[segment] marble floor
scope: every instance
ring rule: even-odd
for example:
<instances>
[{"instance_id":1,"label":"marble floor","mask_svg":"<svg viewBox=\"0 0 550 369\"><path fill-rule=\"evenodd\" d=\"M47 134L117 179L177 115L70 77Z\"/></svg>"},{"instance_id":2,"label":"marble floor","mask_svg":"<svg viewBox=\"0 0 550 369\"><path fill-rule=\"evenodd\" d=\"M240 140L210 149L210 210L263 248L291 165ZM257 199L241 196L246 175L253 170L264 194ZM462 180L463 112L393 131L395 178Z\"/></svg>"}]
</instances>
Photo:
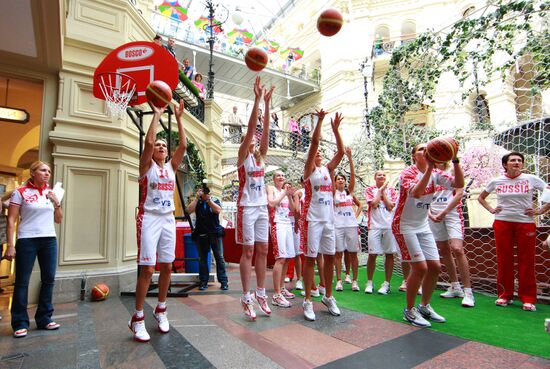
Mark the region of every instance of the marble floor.
<instances>
[{"instance_id":1,"label":"marble floor","mask_svg":"<svg viewBox=\"0 0 550 369\"><path fill-rule=\"evenodd\" d=\"M432 331L347 310L339 317L332 317L320 302L314 302L317 318L316 322L306 322L303 317L300 298L296 298L292 308L274 308L270 317L259 315L255 322L246 321L243 317L239 301L240 285L238 266L232 265L230 269L230 291L221 291L217 282L204 292L193 290L187 298L170 298L168 308L171 327L169 334L160 334L151 313L157 299L148 297L145 311L147 328L152 337L149 343L137 343L132 341L127 322L133 309L133 297L111 296L104 302L79 302L56 305L54 319L63 326L57 331L36 330L32 322L27 338L13 339L6 299L0 297L2 319L0 323L0 369L9 368L57 369L66 368L226 368L252 369L263 368L481 368L550 368L550 361Z\"/></svg>"}]
</instances>

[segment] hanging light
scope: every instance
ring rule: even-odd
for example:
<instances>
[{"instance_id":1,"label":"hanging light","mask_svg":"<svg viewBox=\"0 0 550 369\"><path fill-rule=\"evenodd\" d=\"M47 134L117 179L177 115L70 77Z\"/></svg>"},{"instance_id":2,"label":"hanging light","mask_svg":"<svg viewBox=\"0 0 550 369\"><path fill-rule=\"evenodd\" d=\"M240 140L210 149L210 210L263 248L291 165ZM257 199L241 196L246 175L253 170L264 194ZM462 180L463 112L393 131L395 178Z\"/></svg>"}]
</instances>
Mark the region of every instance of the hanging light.
<instances>
[{"instance_id":1,"label":"hanging light","mask_svg":"<svg viewBox=\"0 0 550 369\"><path fill-rule=\"evenodd\" d=\"M240 12L239 8L236 8L232 15L232 20L235 24L236 26L241 25L244 20L244 19L241 12Z\"/></svg>"},{"instance_id":2,"label":"hanging light","mask_svg":"<svg viewBox=\"0 0 550 369\"><path fill-rule=\"evenodd\" d=\"M26 110L22 109L14 108L8 106L8 100L9 84L10 80L6 78L6 89L4 106L0 106L0 120L8 122L24 124L28 122L30 118L29 114Z\"/></svg>"}]
</instances>

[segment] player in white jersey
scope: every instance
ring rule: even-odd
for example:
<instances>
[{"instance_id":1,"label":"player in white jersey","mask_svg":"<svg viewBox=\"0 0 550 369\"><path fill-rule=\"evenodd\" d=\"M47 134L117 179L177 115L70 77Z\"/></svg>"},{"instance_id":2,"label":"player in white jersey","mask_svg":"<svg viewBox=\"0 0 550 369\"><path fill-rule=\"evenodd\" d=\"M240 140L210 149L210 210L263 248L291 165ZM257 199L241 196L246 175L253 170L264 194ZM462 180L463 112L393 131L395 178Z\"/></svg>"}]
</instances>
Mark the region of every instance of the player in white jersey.
<instances>
[{"instance_id":1,"label":"player in white jersey","mask_svg":"<svg viewBox=\"0 0 550 369\"><path fill-rule=\"evenodd\" d=\"M430 204L433 200L433 195L437 186L442 186L447 189L460 188L464 186L463 172L458 159L453 159L454 178L447 174L438 170L434 170L434 164L426 158L425 154L427 145L425 143L416 145L412 152L413 165L402 172L399 179L400 187L399 197L392 223L392 231L401 250L403 261L408 261L411 265L411 270L407 281L406 302L403 319L415 326L424 327L432 326L427 319L439 322L445 322L445 318L436 313L430 305L430 300L436 285L440 270L439 256L436 244L428 224L428 215ZM421 283L423 292L419 306L414 308L417 293Z\"/></svg>"},{"instance_id":2,"label":"player in white jersey","mask_svg":"<svg viewBox=\"0 0 550 369\"><path fill-rule=\"evenodd\" d=\"M304 234L302 230L304 225L303 224L304 217L302 217L302 210L304 206L305 196L305 189L301 188L295 192L294 196L295 202L295 216L298 226L299 233L298 231L299 238L298 242L300 249L300 253L302 256L307 248L305 244L306 240L302 235ZM315 277L312 273L312 284L311 297L319 297L326 294L324 272L324 264L323 255L319 253L316 259L317 269L319 276L319 284L315 286ZM300 289L297 281L296 288L302 290L300 295L305 296L305 291L304 289L305 283L300 283ZM305 266L305 257L300 259L302 271ZM302 186L304 186L303 175L300 180Z\"/></svg>"},{"instance_id":3,"label":"player in white jersey","mask_svg":"<svg viewBox=\"0 0 550 369\"><path fill-rule=\"evenodd\" d=\"M302 210L303 223L302 236L306 248L304 252L305 258L304 276L305 288L305 298L303 305L305 319L311 321L316 320L311 299L311 292L314 282L313 276L315 260L319 253L323 255L325 266L324 270L326 294L322 297L322 301L332 315L339 316L340 311L332 294L332 287L334 256L336 250L334 228L333 186L332 179L336 168L339 164L344 154L344 147L338 129L343 116L337 112L331 122L332 130L336 140L337 150L332 159L326 166L322 166L322 154L318 151L320 140L321 128L326 112L322 109L314 114L319 118L312 137L304 169L305 201Z\"/></svg>"},{"instance_id":4,"label":"player in white jersey","mask_svg":"<svg viewBox=\"0 0 550 369\"><path fill-rule=\"evenodd\" d=\"M169 154L165 140L156 138L159 122L164 109L151 105L154 112L153 117L145 138L144 146L139 165L139 179L140 191L139 210L137 218L138 266L140 270L136 287L135 311L129 323L135 340L139 342L146 342L151 339L145 327L143 309L145 299L157 260L160 268L158 302L154 315L161 333L166 333L170 330L166 310L166 301L171 275L172 263L175 257L175 233L174 204L173 195L175 187L175 172L183 160L187 145L182 118L184 110L184 104L182 99L179 106L174 106L174 111L178 127L179 143L170 161L165 162Z\"/></svg>"},{"instance_id":5,"label":"player in white jersey","mask_svg":"<svg viewBox=\"0 0 550 369\"><path fill-rule=\"evenodd\" d=\"M290 184L285 182L285 175L282 171L276 170L273 176L274 186L267 186L267 193L269 209L270 227L270 231L275 261L273 268L273 276L274 294L272 297L272 305L283 307L291 307L291 303L286 299L293 299L295 296L287 290L284 285L285 274L282 272L287 269L288 260L294 258L295 254L294 241L294 231L292 222L290 218L291 211L294 211L294 205L293 194L295 190Z\"/></svg>"},{"instance_id":6,"label":"player in white jersey","mask_svg":"<svg viewBox=\"0 0 550 369\"><path fill-rule=\"evenodd\" d=\"M365 293L373 293L373 278L376 265L376 260L378 255L385 255L385 261L384 266L385 272L385 280L379 288L378 293L385 295L390 292L390 284L393 272L394 264L394 254L397 253L397 245L394 237L391 231L391 221L395 204L397 200L397 193L393 187L388 187L388 182L386 178L386 174L382 171L376 171L374 177L375 181L375 185L370 186L365 189L365 198L368 205L368 223L369 227L368 238L368 243L369 253L367 261L367 283L365 289ZM403 263L404 282L408 275L408 263Z\"/></svg>"},{"instance_id":7,"label":"player in white jersey","mask_svg":"<svg viewBox=\"0 0 550 369\"><path fill-rule=\"evenodd\" d=\"M240 300L245 316L251 320L256 320L253 299L255 299L263 313L269 317L271 311L268 304L268 298L265 291L265 280L268 246L268 230L269 226L267 204L267 194L265 186L265 158L267 154L270 113L270 101L274 88L272 87L264 93L264 87L260 83L260 78L256 77L254 88L255 99L248 124L248 128L239 148L237 164L239 179L239 192L237 202L237 213L236 242L243 247L240 263L240 271L243 293ZM256 142L255 136L259 105L263 94L264 99L265 117L258 149L255 148ZM255 264L256 284L256 290L252 295L250 291L250 281L252 269L252 258L256 250Z\"/></svg>"},{"instance_id":8,"label":"player in white jersey","mask_svg":"<svg viewBox=\"0 0 550 369\"><path fill-rule=\"evenodd\" d=\"M445 266L451 282L451 285L446 292L439 295L443 298L451 298L458 297L462 298L462 306L467 307L473 307L476 303L472 292L470 274L468 261L464 252L463 244L464 232L464 219L462 213L462 198L465 190L461 188L453 189L448 189L438 186L434 195L433 201L430 206L429 219L429 224L438 248L442 262ZM448 169L450 163L436 163L435 168L444 171ZM462 281L464 285L464 291L460 285L453 256L456 260Z\"/></svg>"},{"instance_id":9,"label":"player in white jersey","mask_svg":"<svg viewBox=\"0 0 550 369\"><path fill-rule=\"evenodd\" d=\"M345 250L348 252L352 274L352 291L359 291L360 289L357 281L358 273L358 253L360 249L360 242L359 238L357 217L361 211L361 202L354 196L355 182L355 172L352 157L352 153L351 148L346 147L345 152L349 162L350 170L349 182L346 189L346 177L340 173L335 176L334 208L335 216L334 221L336 248L334 263L337 281L335 291L343 291L343 285L341 277L342 267L342 256ZM349 269L345 271L349 273Z\"/></svg>"},{"instance_id":10,"label":"player in white jersey","mask_svg":"<svg viewBox=\"0 0 550 369\"><path fill-rule=\"evenodd\" d=\"M519 287L518 292L518 298L523 304L523 311L536 311L537 289L535 271L536 227L533 216L540 214L541 209L533 209L533 197L535 190L543 191L548 185L541 179L533 175L522 173L524 162L524 155L518 152L512 152L502 157L502 164L506 173L489 181L485 189L480 195L478 200L482 206L496 216L493 225L497 258L497 288L498 298L495 302L497 306L506 306L512 303L514 292L514 244L517 244L518 274ZM486 200L487 196L495 190L497 197L497 207L492 207Z\"/></svg>"}]
</instances>

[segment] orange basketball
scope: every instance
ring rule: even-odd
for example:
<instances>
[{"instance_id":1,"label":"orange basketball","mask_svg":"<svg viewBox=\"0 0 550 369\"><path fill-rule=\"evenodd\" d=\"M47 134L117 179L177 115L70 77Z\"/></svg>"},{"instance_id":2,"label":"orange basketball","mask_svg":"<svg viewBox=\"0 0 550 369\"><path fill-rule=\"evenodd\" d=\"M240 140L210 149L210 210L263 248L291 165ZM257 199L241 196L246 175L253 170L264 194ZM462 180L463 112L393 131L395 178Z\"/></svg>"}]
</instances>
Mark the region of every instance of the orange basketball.
<instances>
[{"instance_id":1,"label":"orange basketball","mask_svg":"<svg viewBox=\"0 0 550 369\"><path fill-rule=\"evenodd\" d=\"M104 300L108 297L109 293L109 287L105 284L100 283L96 285L95 285L91 292L91 297L93 301L100 301Z\"/></svg>"},{"instance_id":2,"label":"orange basketball","mask_svg":"<svg viewBox=\"0 0 550 369\"><path fill-rule=\"evenodd\" d=\"M341 14L338 10L333 8L329 8L321 13L317 21L317 28L319 32L323 35L328 37L333 36L339 32L343 25L343 18Z\"/></svg>"},{"instance_id":3,"label":"orange basketball","mask_svg":"<svg viewBox=\"0 0 550 369\"><path fill-rule=\"evenodd\" d=\"M148 101L153 105L159 108L165 107L171 102L172 96L172 91L170 87L163 81L159 80L155 80L148 85L146 91L146 96Z\"/></svg>"},{"instance_id":4,"label":"orange basketball","mask_svg":"<svg viewBox=\"0 0 550 369\"><path fill-rule=\"evenodd\" d=\"M268 58L267 54L263 49L255 47L251 47L247 52L245 56L245 62L247 66L250 70L258 72L264 69L268 62Z\"/></svg>"},{"instance_id":5,"label":"orange basketball","mask_svg":"<svg viewBox=\"0 0 550 369\"><path fill-rule=\"evenodd\" d=\"M428 142L427 147L426 155L429 160L435 163L444 163L451 160L457 156L459 148L458 142L454 138L448 137L439 137L435 138Z\"/></svg>"}]
</instances>

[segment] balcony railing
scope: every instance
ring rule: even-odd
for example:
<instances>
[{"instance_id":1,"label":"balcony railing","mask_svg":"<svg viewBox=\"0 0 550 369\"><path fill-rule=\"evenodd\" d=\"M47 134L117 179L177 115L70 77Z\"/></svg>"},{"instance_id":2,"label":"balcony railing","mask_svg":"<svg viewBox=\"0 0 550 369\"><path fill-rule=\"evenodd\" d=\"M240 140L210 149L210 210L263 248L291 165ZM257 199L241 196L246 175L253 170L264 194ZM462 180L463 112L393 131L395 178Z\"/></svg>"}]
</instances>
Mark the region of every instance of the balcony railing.
<instances>
[{"instance_id":1,"label":"balcony railing","mask_svg":"<svg viewBox=\"0 0 550 369\"><path fill-rule=\"evenodd\" d=\"M181 41L201 47L208 51L209 46L207 43L208 37L205 31L196 28L191 20L183 22L177 19L169 18L157 12L152 12L151 26L158 34L174 38ZM306 69L303 63L299 68L300 62L294 62L294 67L287 65L286 60L274 53L269 55L269 63L267 68L281 72L292 76L319 84L320 78L320 72L318 68ZM236 58L243 59L249 46L243 45L230 44L223 33L216 35L216 41L214 45L214 51L222 53Z\"/></svg>"},{"instance_id":2,"label":"balcony railing","mask_svg":"<svg viewBox=\"0 0 550 369\"><path fill-rule=\"evenodd\" d=\"M180 73L179 78L180 82L176 88L173 92L173 96L175 100L179 102L182 98L184 101L185 109L192 115L196 118L201 122L204 123L204 102L199 93L197 89L187 77L182 73Z\"/></svg>"}]
</instances>

